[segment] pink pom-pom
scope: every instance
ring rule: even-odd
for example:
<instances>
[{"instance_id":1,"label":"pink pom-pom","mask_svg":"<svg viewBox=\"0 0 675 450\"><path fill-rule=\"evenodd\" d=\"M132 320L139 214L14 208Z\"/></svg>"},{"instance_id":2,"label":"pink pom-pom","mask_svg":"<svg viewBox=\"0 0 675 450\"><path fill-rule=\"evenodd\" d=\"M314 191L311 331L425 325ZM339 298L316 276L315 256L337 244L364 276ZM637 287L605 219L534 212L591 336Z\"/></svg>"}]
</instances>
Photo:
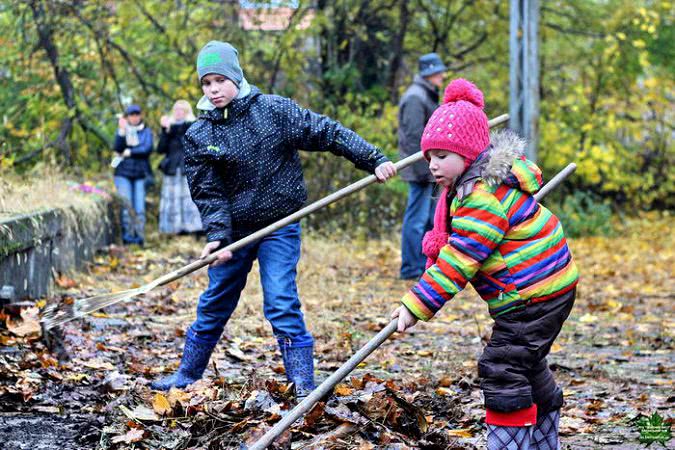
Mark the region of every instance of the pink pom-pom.
<instances>
[{"instance_id":1,"label":"pink pom-pom","mask_svg":"<svg viewBox=\"0 0 675 450\"><path fill-rule=\"evenodd\" d=\"M456 79L449 83L445 90L444 97L444 103L455 102L462 100L469 102L480 108L484 108L484 100L483 93L472 83L467 80L459 78L461 79Z\"/></svg>"},{"instance_id":2,"label":"pink pom-pom","mask_svg":"<svg viewBox=\"0 0 675 450\"><path fill-rule=\"evenodd\" d=\"M430 259L434 261L437 259L441 250L448 242L449 238L449 234L446 232L440 232L434 229L424 234L422 245L423 249L423 253Z\"/></svg>"}]
</instances>

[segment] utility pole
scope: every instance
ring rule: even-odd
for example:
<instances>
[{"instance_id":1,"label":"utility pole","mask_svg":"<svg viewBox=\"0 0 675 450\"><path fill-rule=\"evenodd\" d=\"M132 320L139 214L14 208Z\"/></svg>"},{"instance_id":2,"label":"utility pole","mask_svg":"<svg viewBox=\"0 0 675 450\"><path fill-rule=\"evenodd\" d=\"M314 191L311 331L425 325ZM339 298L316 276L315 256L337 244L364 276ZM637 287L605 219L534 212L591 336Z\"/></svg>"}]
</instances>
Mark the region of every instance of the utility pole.
<instances>
[{"instance_id":1,"label":"utility pole","mask_svg":"<svg viewBox=\"0 0 675 450\"><path fill-rule=\"evenodd\" d=\"M510 120L509 127L525 137L528 142L526 153L527 158L533 161L537 161L539 105L539 53L538 36L540 9L538 0L510 0L510 101L509 108Z\"/></svg>"}]
</instances>

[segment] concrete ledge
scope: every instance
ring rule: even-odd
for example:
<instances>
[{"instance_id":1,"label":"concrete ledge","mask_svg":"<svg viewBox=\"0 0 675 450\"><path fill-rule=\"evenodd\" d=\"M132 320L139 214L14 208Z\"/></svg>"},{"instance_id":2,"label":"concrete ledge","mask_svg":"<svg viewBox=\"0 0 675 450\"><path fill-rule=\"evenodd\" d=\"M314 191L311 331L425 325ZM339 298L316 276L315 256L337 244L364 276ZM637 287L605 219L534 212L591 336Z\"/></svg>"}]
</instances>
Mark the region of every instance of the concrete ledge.
<instances>
[{"instance_id":1,"label":"concrete ledge","mask_svg":"<svg viewBox=\"0 0 675 450\"><path fill-rule=\"evenodd\" d=\"M0 302L16 301L26 298L36 298L52 295L54 286L53 271L65 273L82 268L87 261L91 261L96 251L115 242L119 242L119 204L113 199L98 198L92 204L91 210L86 215L75 210L48 209L26 214L0 219Z\"/></svg>"}]
</instances>

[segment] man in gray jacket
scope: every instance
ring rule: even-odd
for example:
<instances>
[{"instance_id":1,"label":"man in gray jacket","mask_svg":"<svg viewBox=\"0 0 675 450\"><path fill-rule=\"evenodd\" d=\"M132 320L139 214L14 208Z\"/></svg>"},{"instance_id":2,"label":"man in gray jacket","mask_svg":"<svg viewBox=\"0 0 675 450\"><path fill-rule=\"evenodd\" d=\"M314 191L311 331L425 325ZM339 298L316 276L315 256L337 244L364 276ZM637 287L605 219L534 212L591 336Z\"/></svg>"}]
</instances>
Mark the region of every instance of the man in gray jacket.
<instances>
[{"instance_id":1,"label":"man in gray jacket","mask_svg":"<svg viewBox=\"0 0 675 450\"><path fill-rule=\"evenodd\" d=\"M419 72L400 100L398 120L399 153L402 158L409 156L420 151L420 142L425 125L438 105L439 97L438 89L442 89L447 68L435 52L419 57ZM421 161L401 172L401 176L409 185L408 200L402 227L402 263L400 273L401 279L417 279L424 273L426 258L422 252L422 237L433 225L434 203L432 197L434 182L426 161Z\"/></svg>"}]
</instances>

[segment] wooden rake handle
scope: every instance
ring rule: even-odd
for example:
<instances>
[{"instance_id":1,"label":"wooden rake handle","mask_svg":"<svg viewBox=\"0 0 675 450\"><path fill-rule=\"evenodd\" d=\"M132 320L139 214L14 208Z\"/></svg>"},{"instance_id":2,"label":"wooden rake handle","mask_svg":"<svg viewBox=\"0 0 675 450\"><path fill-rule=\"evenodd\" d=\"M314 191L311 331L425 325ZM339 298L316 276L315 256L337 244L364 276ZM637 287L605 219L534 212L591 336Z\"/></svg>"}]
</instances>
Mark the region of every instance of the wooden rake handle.
<instances>
[{"instance_id":1,"label":"wooden rake handle","mask_svg":"<svg viewBox=\"0 0 675 450\"><path fill-rule=\"evenodd\" d=\"M252 446L247 450L262 450L268 446L297 420L307 412L322 398L326 395L367 357L394 333L397 329L398 319L394 319L346 362L316 388L302 401L291 410ZM534 197L538 202L556 187L576 169L576 164L570 163L546 184Z\"/></svg>"},{"instance_id":2,"label":"wooden rake handle","mask_svg":"<svg viewBox=\"0 0 675 450\"><path fill-rule=\"evenodd\" d=\"M184 276L216 261L218 255L228 250L234 252L270 234L275 231L301 219L318 210L332 203L366 187L378 181L374 175L370 175L315 202L280 220L213 253L202 259L197 260L185 266L163 276L154 281L153 286L161 286ZM418 152L395 163L395 168L399 171L424 158L422 152ZM505 123L509 118L508 114L503 114L489 121L488 126L493 127Z\"/></svg>"},{"instance_id":3,"label":"wooden rake handle","mask_svg":"<svg viewBox=\"0 0 675 450\"><path fill-rule=\"evenodd\" d=\"M219 254L228 250L233 252L268 235L273 232L306 216L377 181L375 176L371 175L356 182L307 206L296 212L266 227L207 256L164 275L138 288L114 293L103 294L76 301L71 307L64 310L54 307L44 311L41 320L46 331L69 321L86 315L103 308L149 292L156 288L167 284L214 262ZM419 152L395 163L397 170L401 170L418 161L423 159L423 153ZM508 121L508 115L504 114L489 121L489 126L495 126Z\"/></svg>"}]
</instances>

